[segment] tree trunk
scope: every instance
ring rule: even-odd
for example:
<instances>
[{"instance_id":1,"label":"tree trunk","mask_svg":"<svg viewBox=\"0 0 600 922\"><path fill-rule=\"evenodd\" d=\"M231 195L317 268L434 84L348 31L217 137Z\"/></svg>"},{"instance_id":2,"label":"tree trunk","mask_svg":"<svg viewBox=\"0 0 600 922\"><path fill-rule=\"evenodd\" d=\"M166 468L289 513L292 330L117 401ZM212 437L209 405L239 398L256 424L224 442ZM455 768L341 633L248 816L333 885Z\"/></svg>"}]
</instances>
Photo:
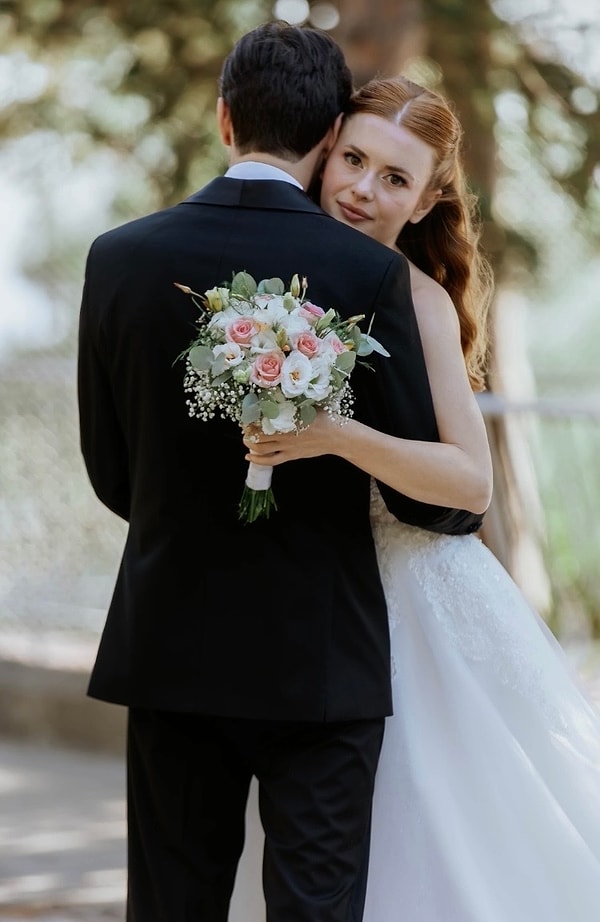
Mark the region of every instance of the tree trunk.
<instances>
[{"instance_id":1,"label":"tree trunk","mask_svg":"<svg viewBox=\"0 0 600 922\"><path fill-rule=\"evenodd\" d=\"M407 59L421 53L427 35L422 20L422 5L420 0L339 0L340 23L332 35L342 46L357 88L376 75L382 76L399 73Z\"/></svg>"}]
</instances>

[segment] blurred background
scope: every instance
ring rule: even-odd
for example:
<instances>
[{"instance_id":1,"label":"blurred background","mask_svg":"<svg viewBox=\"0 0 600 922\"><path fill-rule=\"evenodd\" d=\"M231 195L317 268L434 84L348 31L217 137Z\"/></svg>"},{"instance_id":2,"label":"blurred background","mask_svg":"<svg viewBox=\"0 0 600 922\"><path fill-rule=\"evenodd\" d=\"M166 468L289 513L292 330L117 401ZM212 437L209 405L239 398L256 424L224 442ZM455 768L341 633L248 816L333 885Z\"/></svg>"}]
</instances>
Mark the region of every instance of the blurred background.
<instances>
[{"instance_id":1,"label":"blurred background","mask_svg":"<svg viewBox=\"0 0 600 922\"><path fill-rule=\"evenodd\" d=\"M89 486L79 452L75 384L76 332L86 253L94 237L112 226L181 200L226 167L213 118L221 60L241 33L270 18L280 18L328 30L344 49L357 85L374 75L402 73L443 92L454 102L465 128L467 170L485 221L484 243L497 278L489 390L481 399L494 452L495 496L483 536L584 669L600 633L600 463L600 55L600 11L596 0L357 0L268 0L155 0L88 3L77 0L0 0L0 681L6 693L14 691L14 665L85 675L93 657L124 540L125 525L100 505ZM6 694L0 728L20 731L28 721L25 706L8 711ZM47 710L36 729L50 735ZM89 720L85 720L85 745L93 743Z\"/></svg>"},{"instance_id":2,"label":"blurred background","mask_svg":"<svg viewBox=\"0 0 600 922\"><path fill-rule=\"evenodd\" d=\"M482 399L496 458L496 495L483 536L560 635L581 636L600 632L600 584L596 577L600 538L600 370L600 120L598 112L600 85L600 13L594 0L501 0L342 0L338 2L199 0L87 3L76 0L0 1L0 452L1 490L0 635L21 635L20 644L57 632L98 637L124 537L123 524L99 505L89 488L79 455L74 384L77 319L86 252L94 236L117 224L182 199L226 167L213 116L222 59L238 35L271 17L327 28L343 47L358 85L373 75L402 72L449 95L465 126L467 169L485 218L485 246L493 261L497 280L490 392Z\"/></svg>"}]
</instances>

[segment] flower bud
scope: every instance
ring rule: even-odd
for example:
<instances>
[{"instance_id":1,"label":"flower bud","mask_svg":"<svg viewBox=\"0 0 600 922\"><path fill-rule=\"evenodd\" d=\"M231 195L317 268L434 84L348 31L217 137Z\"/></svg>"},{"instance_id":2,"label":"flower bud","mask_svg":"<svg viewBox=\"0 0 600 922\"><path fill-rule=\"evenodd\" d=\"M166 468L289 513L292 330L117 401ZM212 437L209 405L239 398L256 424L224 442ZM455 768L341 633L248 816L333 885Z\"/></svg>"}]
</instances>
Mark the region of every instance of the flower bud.
<instances>
[{"instance_id":1,"label":"flower bud","mask_svg":"<svg viewBox=\"0 0 600 922\"><path fill-rule=\"evenodd\" d=\"M290 293L294 298L298 298L300 294L301 289L300 282L298 274L294 274L294 275L291 281L290 288Z\"/></svg>"},{"instance_id":2,"label":"flower bud","mask_svg":"<svg viewBox=\"0 0 600 922\"><path fill-rule=\"evenodd\" d=\"M236 383L244 385L248 383L250 376L251 370L250 366L246 365L247 366L242 365L240 366L235 366L232 370L232 375L233 379Z\"/></svg>"},{"instance_id":3,"label":"flower bud","mask_svg":"<svg viewBox=\"0 0 600 922\"><path fill-rule=\"evenodd\" d=\"M229 305L229 290L226 288L215 287L205 292L205 301L210 310L215 313L220 312Z\"/></svg>"},{"instance_id":4,"label":"flower bud","mask_svg":"<svg viewBox=\"0 0 600 922\"><path fill-rule=\"evenodd\" d=\"M183 293L198 297L202 297L198 293L191 289L189 286L174 282L175 287L179 288Z\"/></svg>"}]
</instances>

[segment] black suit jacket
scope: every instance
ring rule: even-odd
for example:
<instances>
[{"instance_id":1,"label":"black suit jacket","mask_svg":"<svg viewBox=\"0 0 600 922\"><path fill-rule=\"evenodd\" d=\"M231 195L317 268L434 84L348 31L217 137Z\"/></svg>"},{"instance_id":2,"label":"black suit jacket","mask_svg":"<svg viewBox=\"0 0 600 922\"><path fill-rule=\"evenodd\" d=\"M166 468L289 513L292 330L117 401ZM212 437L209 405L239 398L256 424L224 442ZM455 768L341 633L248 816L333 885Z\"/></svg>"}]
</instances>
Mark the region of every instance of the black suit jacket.
<instances>
[{"instance_id":1,"label":"black suit jacket","mask_svg":"<svg viewBox=\"0 0 600 922\"><path fill-rule=\"evenodd\" d=\"M278 181L247 181L219 178L181 204L122 226L97 238L89 253L80 322L79 387L82 450L92 484L102 502L129 522L128 537L89 689L91 696L128 705L229 716L317 721L375 717L391 713L388 624L369 521L369 476L334 456L288 463L275 469L273 483L279 510L268 520L242 526L236 515L247 467L239 427L220 420L204 422L189 418L183 390L184 364L175 360L193 337L197 309L172 283L181 282L201 293L244 269L256 277L307 275L309 297L317 304L349 314L375 315L373 333L390 351L392 358L373 357L374 371L358 367L353 376L356 417L389 433L416 439L437 440L437 431L410 291L407 263L402 257L327 216L295 186ZM414 502L383 486L387 506L399 519L438 531L462 533L476 530L482 517Z\"/></svg>"}]
</instances>

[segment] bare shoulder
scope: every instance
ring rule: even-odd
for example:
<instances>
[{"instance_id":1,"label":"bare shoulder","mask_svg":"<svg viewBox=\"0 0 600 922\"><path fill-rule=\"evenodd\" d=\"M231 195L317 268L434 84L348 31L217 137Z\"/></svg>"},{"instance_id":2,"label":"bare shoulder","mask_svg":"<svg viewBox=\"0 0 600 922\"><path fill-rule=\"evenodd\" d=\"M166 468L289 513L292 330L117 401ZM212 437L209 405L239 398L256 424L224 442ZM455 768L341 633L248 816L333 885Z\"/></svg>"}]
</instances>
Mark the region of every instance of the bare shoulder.
<instances>
[{"instance_id":1,"label":"bare shoulder","mask_svg":"<svg viewBox=\"0 0 600 922\"><path fill-rule=\"evenodd\" d=\"M459 319L453 303L447 291L437 282L409 261L411 288L415 312L421 333L423 337L444 335L460 338L460 328Z\"/></svg>"}]
</instances>

